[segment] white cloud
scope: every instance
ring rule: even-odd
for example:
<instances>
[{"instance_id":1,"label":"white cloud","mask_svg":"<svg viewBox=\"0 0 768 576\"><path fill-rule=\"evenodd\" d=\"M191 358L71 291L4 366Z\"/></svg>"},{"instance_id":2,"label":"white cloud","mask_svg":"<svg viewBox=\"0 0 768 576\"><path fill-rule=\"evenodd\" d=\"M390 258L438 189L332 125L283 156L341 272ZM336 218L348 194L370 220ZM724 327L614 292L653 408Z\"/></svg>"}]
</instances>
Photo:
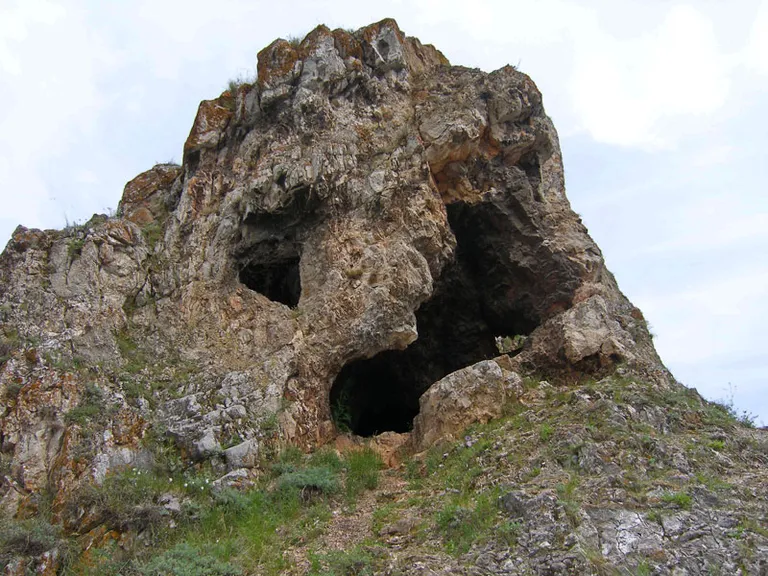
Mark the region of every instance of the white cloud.
<instances>
[{"instance_id":1,"label":"white cloud","mask_svg":"<svg viewBox=\"0 0 768 576\"><path fill-rule=\"evenodd\" d=\"M768 210L762 212L758 206L749 207L740 205L736 199L723 195L715 197L704 197L692 202L685 202L671 215L672 225L661 241L646 245L638 249L636 254L667 254L674 252L680 257L680 253L699 254L716 250L722 251L741 246L754 248L764 243L768 249Z\"/></svg>"},{"instance_id":2,"label":"white cloud","mask_svg":"<svg viewBox=\"0 0 768 576\"><path fill-rule=\"evenodd\" d=\"M762 302L768 291L768 271L759 269L754 272L744 272L737 276L722 278L713 273L712 280L689 290L641 296L637 299L659 335L656 343L662 356L671 367L708 363L741 357L752 352L756 355L764 352L762 347L764 327L768 319L768 308Z\"/></svg>"},{"instance_id":3,"label":"white cloud","mask_svg":"<svg viewBox=\"0 0 768 576\"><path fill-rule=\"evenodd\" d=\"M680 134L675 134L667 123L670 118L713 114L724 104L729 91L731 62L720 52L712 21L692 6L678 5L669 9L659 26L635 38L625 39L616 37L602 29L595 29L577 38L575 63L569 88L582 126L597 141L628 146L667 147L675 143Z\"/></svg>"},{"instance_id":4,"label":"white cloud","mask_svg":"<svg viewBox=\"0 0 768 576\"><path fill-rule=\"evenodd\" d=\"M1 49L16 65L18 76L0 76L0 133L4 136L0 142L0 184L5 216L29 226L52 226L50 216L63 210L51 204L67 205L67 198L61 198L62 190L51 189L46 181L46 167L55 159L68 151L71 143L93 126L104 104L97 85L100 44L73 5L67 9L51 2L25 0L0 16L0 21L4 22L0 38Z\"/></svg>"},{"instance_id":5,"label":"white cloud","mask_svg":"<svg viewBox=\"0 0 768 576\"><path fill-rule=\"evenodd\" d=\"M768 1L764 0L760 6L755 17L746 51L746 63L753 69L763 74L768 75Z\"/></svg>"}]
</instances>

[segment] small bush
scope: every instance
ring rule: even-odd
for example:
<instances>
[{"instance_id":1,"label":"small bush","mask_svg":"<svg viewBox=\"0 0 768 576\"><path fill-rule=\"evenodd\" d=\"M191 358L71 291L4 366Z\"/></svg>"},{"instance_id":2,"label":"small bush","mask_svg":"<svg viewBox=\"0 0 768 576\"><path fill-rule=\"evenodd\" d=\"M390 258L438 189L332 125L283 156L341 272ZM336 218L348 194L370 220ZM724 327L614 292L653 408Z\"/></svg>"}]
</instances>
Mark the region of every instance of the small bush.
<instances>
[{"instance_id":1,"label":"small bush","mask_svg":"<svg viewBox=\"0 0 768 576\"><path fill-rule=\"evenodd\" d=\"M8 400L13 400L17 399L20 392L23 387L23 382L11 381L6 384L5 391L5 398ZM4 361L2 357L0 357L0 365Z\"/></svg>"},{"instance_id":2,"label":"small bush","mask_svg":"<svg viewBox=\"0 0 768 576\"><path fill-rule=\"evenodd\" d=\"M349 390L351 386L345 386L340 392L338 396L333 403L331 407L331 413L332 421L340 432L345 433L351 432L352 422L352 418L350 408L350 394Z\"/></svg>"},{"instance_id":3,"label":"small bush","mask_svg":"<svg viewBox=\"0 0 768 576\"><path fill-rule=\"evenodd\" d=\"M57 544L59 537L59 529L40 518L34 518L27 520L20 521L4 518L0 522L0 558L4 559L15 556L34 556L53 549Z\"/></svg>"},{"instance_id":4,"label":"small bush","mask_svg":"<svg viewBox=\"0 0 768 576\"><path fill-rule=\"evenodd\" d=\"M85 240L81 238L73 238L68 241L68 257L70 261L74 260L80 256L85 243Z\"/></svg>"},{"instance_id":5,"label":"small bush","mask_svg":"<svg viewBox=\"0 0 768 576\"><path fill-rule=\"evenodd\" d=\"M78 509L88 510L100 517L108 526L122 530L142 530L156 527L161 523L164 510L156 503L158 496L168 489L170 483L145 471L131 469L107 475L102 485L88 484L76 492L68 505L69 515L78 516Z\"/></svg>"},{"instance_id":6,"label":"small bush","mask_svg":"<svg viewBox=\"0 0 768 576\"><path fill-rule=\"evenodd\" d=\"M345 274L349 279L354 280L358 279L362 277L364 272L362 268L350 268L345 270Z\"/></svg>"},{"instance_id":7,"label":"small bush","mask_svg":"<svg viewBox=\"0 0 768 576\"><path fill-rule=\"evenodd\" d=\"M158 221L152 221L144 226L142 229L142 233L151 252L155 246L163 237L163 227Z\"/></svg>"},{"instance_id":8,"label":"small bush","mask_svg":"<svg viewBox=\"0 0 768 576\"><path fill-rule=\"evenodd\" d=\"M343 468L344 465L338 454L334 450L327 448L322 448L310 456L309 461L309 466L325 467L335 472L340 472Z\"/></svg>"},{"instance_id":9,"label":"small bush","mask_svg":"<svg viewBox=\"0 0 768 576\"><path fill-rule=\"evenodd\" d=\"M324 576L366 576L374 574L376 557L376 549L358 546L350 550L329 552L322 555L316 555L311 559L312 563L311 575Z\"/></svg>"},{"instance_id":10,"label":"small bush","mask_svg":"<svg viewBox=\"0 0 768 576\"><path fill-rule=\"evenodd\" d=\"M232 488L227 487L213 494L214 505L225 513L234 516L242 515L250 506L250 500L246 494Z\"/></svg>"},{"instance_id":11,"label":"small bush","mask_svg":"<svg viewBox=\"0 0 768 576\"><path fill-rule=\"evenodd\" d=\"M116 343L121 354L126 362L123 367L125 371L132 374L136 374L142 371L147 366L148 361L144 353L130 335L126 331L122 331L115 334Z\"/></svg>"},{"instance_id":12,"label":"small bush","mask_svg":"<svg viewBox=\"0 0 768 576\"><path fill-rule=\"evenodd\" d=\"M98 386L92 383L88 383L78 405L65 414L65 422L72 424L77 424L84 427L91 423L98 420L100 416L108 415L110 411L105 411L104 400L104 394Z\"/></svg>"},{"instance_id":13,"label":"small bush","mask_svg":"<svg viewBox=\"0 0 768 576\"><path fill-rule=\"evenodd\" d=\"M297 48L301 45L302 41L302 37L298 36L290 35L286 40L292 47Z\"/></svg>"},{"instance_id":14,"label":"small bush","mask_svg":"<svg viewBox=\"0 0 768 576\"><path fill-rule=\"evenodd\" d=\"M725 442L721 440L713 440L708 443L708 446L712 449L716 451L722 451L725 447Z\"/></svg>"},{"instance_id":15,"label":"small bush","mask_svg":"<svg viewBox=\"0 0 768 576\"><path fill-rule=\"evenodd\" d=\"M312 467L304 469L285 473L278 478L278 488L282 491L298 491L303 500L309 500L313 495L320 494L330 495L338 492L340 486L338 478L332 471L324 467Z\"/></svg>"},{"instance_id":16,"label":"small bush","mask_svg":"<svg viewBox=\"0 0 768 576\"><path fill-rule=\"evenodd\" d=\"M272 469L275 474L279 475L294 472L298 470L302 467L303 456L304 456L300 449L294 446L289 446L281 451L278 456L277 462L273 464Z\"/></svg>"},{"instance_id":17,"label":"small bush","mask_svg":"<svg viewBox=\"0 0 768 576\"><path fill-rule=\"evenodd\" d=\"M240 87L247 85L253 85L256 81L256 77L254 73L247 74L240 74L234 78L228 80L226 89L230 92L233 97L235 96Z\"/></svg>"},{"instance_id":18,"label":"small bush","mask_svg":"<svg viewBox=\"0 0 768 576\"><path fill-rule=\"evenodd\" d=\"M223 562L201 550L187 543L181 543L161 554L139 567L139 572L144 576L238 576L243 573L240 569L228 563Z\"/></svg>"},{"instance_id":19,"label":"small bush","mask_svg":"<svg viewBox=\"0 0 768 576\"><path fill-rule=\"evenodd\" d=\"M495 532L498 538L505 544L510 547L515 546L522 530L522 524L517 521L505 521L496 528Z\"/></svg>"},{"instance_id":20,"label":"small bush","mask_svg":"<svg viewBox=\"0 0 768 576\"><path fill-rule=\"evenodd\" d=\"M22 343L22 341L18 333L15 329L12 329L7 332L0 334L0 365L6 362L12 355L13 351L20 347Z\"/></svg>"}]
</instances>

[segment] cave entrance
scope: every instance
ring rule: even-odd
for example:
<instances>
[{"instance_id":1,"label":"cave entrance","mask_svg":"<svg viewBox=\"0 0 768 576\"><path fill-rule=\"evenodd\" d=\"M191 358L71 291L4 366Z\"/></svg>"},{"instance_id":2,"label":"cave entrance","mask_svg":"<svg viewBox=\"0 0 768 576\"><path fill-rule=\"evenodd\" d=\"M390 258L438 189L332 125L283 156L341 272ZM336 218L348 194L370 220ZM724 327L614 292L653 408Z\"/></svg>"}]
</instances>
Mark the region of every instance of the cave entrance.
<instances>
[{"instance_id":1,"label":"cave entrance","mask_svg":"<svg viewBox=\"0 0 768 576\"><path fill-rule=\"evenodd\" d=\"M260 293L273 301L281 303L293 308L298 305L301 293L300 268L300 258L298 252L291 246L277 246L271 242L258 245L250 251L250 259L240 268L239 277L240 282L250 289Z\"/></svg>"},{"instance_id":2,"label":"cave entrance","mask_svg":"<svg viewBox=\"0 0 768 576\"><path fill-rule=\"evenodd\" d=\"M352 361L341 370L330 391L331 414L338 428L362 436L371 436L387 431L408 432L419 409L419 399L429 386L453 371L499 355L496 345L496 336L528 335L541 322L535 297L535 278L517 262L513 254L503 248L517 232L510 219L493 205L456 203L447 206L449 222L457 240L455 257L436 282L434 293L416 312L419 338L404 350L386 350L371 358Z\"/></svg>"}]
</instances>

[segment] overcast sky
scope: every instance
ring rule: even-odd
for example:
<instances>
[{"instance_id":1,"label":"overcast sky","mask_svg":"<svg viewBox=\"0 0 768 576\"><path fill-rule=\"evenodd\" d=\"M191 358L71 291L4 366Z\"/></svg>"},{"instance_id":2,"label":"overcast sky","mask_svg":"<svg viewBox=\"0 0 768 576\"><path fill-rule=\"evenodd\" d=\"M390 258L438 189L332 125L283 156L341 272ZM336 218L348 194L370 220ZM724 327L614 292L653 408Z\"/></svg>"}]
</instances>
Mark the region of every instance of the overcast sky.
<instances>
[{"instance_id":1,"label":"overcast sky","mask_svg":"<svg viewBox=\"0 0 768 576\"><path fill-rule=\"evenodd\" d=\"M679 380L712 399L730 400L768 425L768 97L768 0L639 0L531 0L312 1L171 0L0 0L0 244L4 244L17 224L50 229L116 207L125 182L156 163L179 159L199 102L219 95L231 77L254 74L257 51L277 37L302 36L318 24L353 29L386 17L395 17L404 31L438 47L455 64L490 70L512 63L531 76L543 92L545 105L561 135L569 199L602 249L623 290L651 322L661 356Z\"/></svg>"}]
</instances>

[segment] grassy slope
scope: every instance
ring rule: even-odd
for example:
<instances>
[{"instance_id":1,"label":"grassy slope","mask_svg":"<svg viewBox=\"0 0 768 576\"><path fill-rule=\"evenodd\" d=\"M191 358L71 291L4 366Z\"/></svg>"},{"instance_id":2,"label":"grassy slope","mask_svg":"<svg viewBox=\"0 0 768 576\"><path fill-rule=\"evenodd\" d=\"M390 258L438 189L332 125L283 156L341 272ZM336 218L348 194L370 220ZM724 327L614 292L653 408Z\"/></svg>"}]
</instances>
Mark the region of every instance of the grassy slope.
<instances>
[{"instance_id":1,"label":"grassy slope","mask_svg":"<svg viewBox=\"0 0 768 576\"><path fill-rule=\"evenodd\" d=\"M604 510L630 510L646 523L668 531L671 521L715 512L733 519L721 532L739 568L745 573L768 544L768 443L765 432L749 428L722 406L705 402L686 388L658 392L632 380L613 378L562 389L532 380L520 401L508 406L505 418L469 429L459 442L445 444L405 461L401 468L379 473L380 462L370 450L339 457L326 449L307 457L289 449L274 460L258 485L246 492L210 490L205 470L142 475L130 470L109 480L101 490L80 496L109 523L139 536L104 537L100 545L69 565L67 574L333 574L414 573L417 569L462 572L462 567L514 558L520 574L535 570L538 546L547 541L546 563L560 561L577 573L648 574L670 562L687 537L668 539L666 549L648 554L630 551L618 565L582 536ZM159 503L162 494L173 494L182 504L180 511L168 513ZM550 496L554 519L535 507ZM3 550L10 555L15 544L6 538ZM514 508L530 496L522 511Z\"/></svg>"}]
</instances>

